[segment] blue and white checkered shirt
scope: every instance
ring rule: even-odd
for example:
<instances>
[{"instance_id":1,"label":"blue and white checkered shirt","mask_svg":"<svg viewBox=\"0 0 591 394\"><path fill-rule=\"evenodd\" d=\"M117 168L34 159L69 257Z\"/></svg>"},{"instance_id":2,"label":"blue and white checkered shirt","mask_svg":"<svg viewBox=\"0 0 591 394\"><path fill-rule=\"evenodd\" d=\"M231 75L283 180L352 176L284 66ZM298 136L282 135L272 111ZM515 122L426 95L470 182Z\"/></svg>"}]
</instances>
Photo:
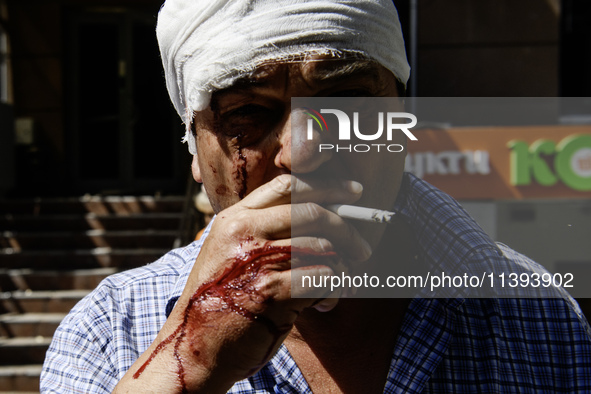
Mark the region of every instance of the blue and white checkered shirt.
<instances>
[{"instance_id":1,"label":"blue and white checkered shirt","mask_svg":"<svg viewBox=\"0 0 591 394\"><path fill-rule=\"evenodd\" d=\"M591 392L591 331L578 306L568 295L552 299L528 298L416 298L412 300L405 315L395 346L384 393L472 393L476 392L529 393L576 393ZM104 280L98 288L76 305L57 330L47 354L41 378L41 393L110 393L139 355L145 351L154 339L182 291L202 243L197 241L183 248L173 250L150 265L114 275ZM422 258L461 263L488 259L486 252L493 250L519 265L540 269L534 262L504 246L494 244L452 198L406 173L397 203L397 210L411 226L420 245ZM255 375L234 385L230 393L312 393L285 345L281 347L269 363Z\"/></svg>"}]
</instances>

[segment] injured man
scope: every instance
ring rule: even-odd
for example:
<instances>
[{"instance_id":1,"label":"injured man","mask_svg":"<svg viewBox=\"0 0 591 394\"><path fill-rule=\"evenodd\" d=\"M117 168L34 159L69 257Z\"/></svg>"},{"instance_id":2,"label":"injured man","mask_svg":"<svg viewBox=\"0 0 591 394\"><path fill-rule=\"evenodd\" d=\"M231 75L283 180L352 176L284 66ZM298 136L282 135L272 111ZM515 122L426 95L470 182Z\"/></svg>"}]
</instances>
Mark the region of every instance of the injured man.
<instances>
[{"instance_id":1,"label":"injured man","mask_svg":"<svg viewBox=\"0 0 591 394\"><path fill-rule=\"evenodd\" d=\"M344 99L403 98L410 72L397 12L391 0L167 0L159 13L157 32L169 95L186 128L185 140L193 157L192 171L195 181L202 183L216 215L199 240L170 252L152 264L110 276L73 308L56 332L46 357L41 378L42 393L453 393L495 392L506 393L579 393L591 391L591 337L589 326L575 301L560 288L549 297L471 297L466 294L442 293L438 296L367 297L366 288L327 292L315 286L293 286L294 279L358 276L385 261L392 267L518 267L529 272L544 272L539 265L504 245L494 243L451 197L404 171L405 150L372 156L314 149L327 135L323 121L311 110L292 112L292 98ZM348 218L347 206L368 207L386 212L387 225ZM402 130L392 130L388 143L405 148L409 136ZM295 131L308 127L302 112L318 117L310 136Z\"/></svg>"}]
</instances>

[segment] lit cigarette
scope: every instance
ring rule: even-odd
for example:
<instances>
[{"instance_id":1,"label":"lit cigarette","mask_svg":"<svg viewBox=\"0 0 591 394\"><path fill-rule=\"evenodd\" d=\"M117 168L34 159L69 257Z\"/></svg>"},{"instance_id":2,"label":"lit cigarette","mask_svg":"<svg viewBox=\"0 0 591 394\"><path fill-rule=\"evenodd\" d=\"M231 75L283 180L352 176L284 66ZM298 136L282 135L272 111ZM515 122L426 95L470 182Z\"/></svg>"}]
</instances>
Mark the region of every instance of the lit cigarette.
<instances>
[{"instance_id":1,"label":"lit cigarette","mask_svg":"<svg viewBox=\"0 0 591 394\"><path fill-rule=\"evenodd\" d=\"M388 211L370 208L339 204L333 204L326 207L326 208L343 218L380 223L390 223L395 213Z\"/></svg>"}]
</instances>

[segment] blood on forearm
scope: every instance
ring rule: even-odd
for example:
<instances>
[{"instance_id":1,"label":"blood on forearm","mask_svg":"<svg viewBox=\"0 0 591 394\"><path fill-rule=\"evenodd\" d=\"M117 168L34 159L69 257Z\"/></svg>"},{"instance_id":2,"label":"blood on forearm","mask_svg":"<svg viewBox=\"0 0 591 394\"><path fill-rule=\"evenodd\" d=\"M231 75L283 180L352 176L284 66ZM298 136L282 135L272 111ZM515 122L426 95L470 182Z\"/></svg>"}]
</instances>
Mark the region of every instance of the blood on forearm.
<instances>
[{"instance_id":1,"label":"blood on forearm","mask_svg":"<svg viewBox=\"0 0 591 394\"><path fill-rule=\"evenodd\" d=\"M181 354L181 347L187 343L192 347L199 347L194 339L199 337L199 330L203 327L208 315L212 313L235 313L251 321L264 325L274 339L259 363L250 370L247 375L254 373L267 361L280 338L291 330L291 324L280 326L257 311L253 311L245 306L244 297L256 304L263 304L268 301L256 288L256 283L262 275L268 272L264 268L270 265L277 265L290 262L293 250L300 254L304 254L314 258L333 256L335 252L316 252L308 249L296 248L289 246L276 246L268 244L246 251L234 258L230 265L216 278L201 285L191 297L182 314L182 321L171 334L159 343L146 360L133 375L133 379L138 379L159 353L171 346L176 365L176 372L182 393L188 393L186 378L185 362ZM207 357L198 350L192 350L193 359L198 361Z\"/></svg>"}]
</instances>

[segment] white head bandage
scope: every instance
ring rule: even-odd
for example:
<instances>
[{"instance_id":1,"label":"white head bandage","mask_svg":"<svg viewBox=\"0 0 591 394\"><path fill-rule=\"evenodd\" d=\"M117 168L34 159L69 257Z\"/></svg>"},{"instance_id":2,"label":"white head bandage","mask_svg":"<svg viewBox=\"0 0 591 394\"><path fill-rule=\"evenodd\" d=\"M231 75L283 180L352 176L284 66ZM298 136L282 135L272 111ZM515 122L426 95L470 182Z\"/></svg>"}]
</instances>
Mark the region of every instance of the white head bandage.
<instances>
[{"instance_id":1,"label":"white head bandage","mask_svg":"<svg viewBox=\"0 0 591 394\"><path fill-rule=\"evenodd\" d=\"M391 0L167 0L158 15L157 34L164 68L167 86L172 102L187 128L185 140L189 142L189 151L196 155L194 138L190 130L194 112L205 109L209 105L212 91L231 86L235 80L253 71L261 64L273 60L288 60L305 54L330 54L336 56L351 54L374 60L391 71L405 85L411 72L407 61L397 12Z\"/></svg>"}]
</instances>

